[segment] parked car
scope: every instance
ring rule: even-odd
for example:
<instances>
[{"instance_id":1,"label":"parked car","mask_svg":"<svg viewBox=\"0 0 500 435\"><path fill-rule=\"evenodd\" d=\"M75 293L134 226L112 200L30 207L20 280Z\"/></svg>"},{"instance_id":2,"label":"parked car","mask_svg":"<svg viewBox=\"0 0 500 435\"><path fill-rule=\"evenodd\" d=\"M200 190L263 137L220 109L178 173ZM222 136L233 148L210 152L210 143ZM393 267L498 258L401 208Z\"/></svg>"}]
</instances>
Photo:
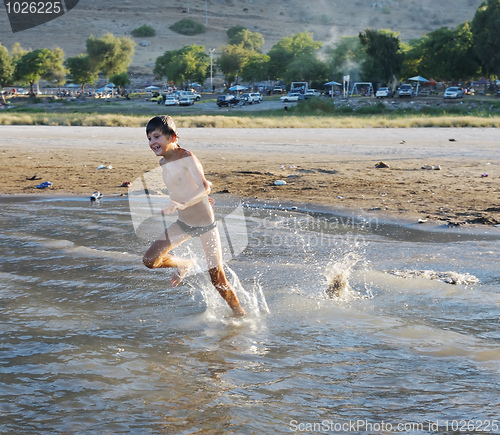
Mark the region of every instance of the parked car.
<instances>
[{"instance_id":1,"label":"parked car","mask_svg":"<svg viewBox=\"0 0 500 435\"><path fill-rule=\"evenodd\" d=\"M239 102L239 100L233 95L223 95L218 97L217 98L217 102L216 102L219 107L236 106Z\"/></svg>"},{"instance_id":2,"label":"parked car","mask_svg":"<svg viewBox=\"0 0 500 435\"><path fill-rule=\"evenodd\" d=\"M275 86L273 89L272 93L275 94L277 93L282 94L284 90L282 86Z\"/></svg>"},{"instance_id":3,"label":"parked car","mask_svg":"<svg viewBox=\"0 0 500 435\"><path fill-rule=\"evenodd\" d=\"M241 95L241 101L251 104L256 103L260 103L263 99L262 95L259 93L245 93Z\"/></svg>"},{"instance_id":4,"label":"parked car","mask_svg":"<svg viewBox=\"0 0 500 435\"><path fill-rule=\"evenodd\" d=\"M319 96L321 95L321 93L315 89L309 89L305 91L304 95L306 99L310 97Z\"/></svg>"},{"instance_id":5,"label":"parked car","mask_svg":"<svg viewBox=\"0 0 500 435\"><path fill-rule=\"evenodd\" d=\"M151 101L154 102L161 103L159 102L163 101L163 95L159 93L155 92L155 94L154 92L151 98Z\"/></svg>"},{"instance_id":6,"label":"parked car","mask_svg":"<svg viewBox=\"0 0 500 435\"><path fill-rule=\"evenodd\" d=\"M305 96L302 94L298 92L293 92L295 93L290 93L284 96L280 97L280 100L283 102L290 102L297 101L305 99Z\"/></svg>"},{"instance_id":7,"label":"parked car","mask_svg":"<svg viewBox=\"0 0 500 435\"><path fill-rule=\"evenodd\" d=\"M465 92L464 92L463 88L457 87L448 87L443 94L444 98L456 99L457 98L463 98Z\"/></svg>"},{"instance_id":8,"label":"parked car","mask_svg":"<svg viewBox=\"0 0 500 435\"><path fill-rule=\"evenodd\" d=\"M380 87L377 91L375 95L378 98L388 98L393 97L393 93L391 89L387 87Z\"/></svg>"},{"instance_id":9,"label":"parked car","mask_svg":"<svg viewBox=\"0 0 500 435\"><path fill-rule=\"evenodd\" d=\"M179 96L180 97L186 97L194 99L196 101L200 101L201 99L201 95L197 93L189 91L180 91Z\"/></svg>"},{"instance_id":10,"label":"parked car","mask_svg":"<svg viewBox=\"0 0 500 435\"><path fill-rule=\"evenodd\" d=\"M193 105L195 101L194 99L187 96L181 96L178 102L179 106L188 106Z\"/></svg>"},{"instance_id":11,"label":"parked car","mask_svg":"<svg viewBox=\"0 0 500 435\"><path fill-rule=\"evenodd\" d=\"M179 103L178 99L174 96L170 95L168 96L166 96L164 104L167 106L171 106L178 105Z\"/></svg>"},{"instance_id":12,"label":"parked car","mask_svg":"<svg viewBox=\"0 0 500 435\"><path fill-rule=\"evenodd\" d=\"M398 95L400 98L403 97L412 97L413 93L413 88L411 84L401 84L399 88Z\"/></svg>"}]
</instances>

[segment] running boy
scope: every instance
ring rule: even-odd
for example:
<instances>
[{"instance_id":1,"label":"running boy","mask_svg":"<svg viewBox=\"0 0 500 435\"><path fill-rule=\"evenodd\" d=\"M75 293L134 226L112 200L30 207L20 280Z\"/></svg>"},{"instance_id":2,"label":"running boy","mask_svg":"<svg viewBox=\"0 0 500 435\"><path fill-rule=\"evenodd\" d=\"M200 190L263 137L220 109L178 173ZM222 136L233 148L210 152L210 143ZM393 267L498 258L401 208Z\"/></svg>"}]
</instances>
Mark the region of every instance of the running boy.
<instances>
[{"instance_id":1,"label":"running boy","mask_svg":"<svg viewBox=\"0 0 500 435\"><path fill-rule=\"evenodd\" d=\"M172 275L172 285L175 287L180 284L193 265L190 260L171 255L170 251L191 237L199 237L203 246L211 281L220 294L231 308L236 316L242 316L246 314L227 279L223 269L222 251L220 237L215 219L214 212L208 197L211 190L211 184L205 177L202 166L193 153L182 148L178 144L177 128L173 119L168 115L153 117L147 125L146 130L149 146L156 156L161 157L160 164L163 170L163 178L171 199L163 210L164 214L172 214L178 211L178 220L169 226L163 235L151 245L143 258L144 264L149 268L177 268L177 272Z\"/></svg>"}]
</instances>

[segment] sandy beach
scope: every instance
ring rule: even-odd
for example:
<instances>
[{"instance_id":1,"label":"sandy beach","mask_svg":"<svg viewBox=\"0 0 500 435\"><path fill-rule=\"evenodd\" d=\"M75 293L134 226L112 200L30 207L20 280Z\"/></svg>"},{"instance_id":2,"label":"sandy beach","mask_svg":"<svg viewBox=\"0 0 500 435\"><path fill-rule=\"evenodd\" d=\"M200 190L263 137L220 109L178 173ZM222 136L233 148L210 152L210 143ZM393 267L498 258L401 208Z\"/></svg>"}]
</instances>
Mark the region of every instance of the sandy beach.
<instances>
[{"instance_id":1,"label":"sandy beach","mask_svg":"<svg viewBox=\"0 0 500 435\"><path fill-rule=\"evenodd\" d=\"M257 200L292 203L296 205L317 204L368 215L386 216L413 221L424 220L452 225L500 225L500 132L495 129L206 129L179 129L180 145L194 151L202 162L208 179L213 182L213 192L228 192L248 201ZM127 194L127 188L119 186L157 167L157 159L149 149L143 128L15 126L0 126L1 195L76 195L89 196L97 189L107 197ZM53 183L49 189L37 189L36 185L45 181ZM273 183L281 179L287 183L278 187ZM378 162L384 162L388 167L376 168Z\"/></svg>"}]
</instances>

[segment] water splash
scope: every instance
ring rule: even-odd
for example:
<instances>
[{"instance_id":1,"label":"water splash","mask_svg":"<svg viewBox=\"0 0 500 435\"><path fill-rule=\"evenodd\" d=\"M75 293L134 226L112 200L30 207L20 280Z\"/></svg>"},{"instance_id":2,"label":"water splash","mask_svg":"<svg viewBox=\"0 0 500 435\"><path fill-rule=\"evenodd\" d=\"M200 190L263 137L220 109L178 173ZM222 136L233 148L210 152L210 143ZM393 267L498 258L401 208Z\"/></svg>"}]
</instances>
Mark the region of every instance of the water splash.
<instances>
[{"instance_id":1,"label":"water splash","mask_svg":"<svg viewBox=\"0 0 500 435\"><path fill-rule=\"evenodd\" d=\"M361 296L360 292L352 287L350 283L350 279L355 268L361 264L366 265L367 261L365 255L364 246L361 242L357 241L352 242L346 241L331 253L329 261L323 273L326 280L326 286L325 293L328 298L339 298L349 296Z\"/></svg>"},{"instance_id":2,"label":"water splash","mask_svg":"<svg viewBox=\"0 0 500 435\"><path fill-rule=\"evenodd\" d=\"M481 281L476 277L468 273L460 273L452 271L442 272L431 270L397 270L389 271L388 273L404 278L421 278L433 280L438 280L449 284L458 285L470 285L479 283Z\"/></svg>"},{"instance_id":3,"label":"water splash","mask_svg":"<svg viewBox=\"0 0 500 435\"><path fill-rule=\"evenodd\" d=\"M255 280L249 290L245 290L238 277L234 271L226 265L224 269L229 272L228 277L231 284L235 290L242 303L247 311L257 316L262 313L269 314L270 312L267 302L265 298L262 286L257 278Z\"/></svg>"}]
</instances>

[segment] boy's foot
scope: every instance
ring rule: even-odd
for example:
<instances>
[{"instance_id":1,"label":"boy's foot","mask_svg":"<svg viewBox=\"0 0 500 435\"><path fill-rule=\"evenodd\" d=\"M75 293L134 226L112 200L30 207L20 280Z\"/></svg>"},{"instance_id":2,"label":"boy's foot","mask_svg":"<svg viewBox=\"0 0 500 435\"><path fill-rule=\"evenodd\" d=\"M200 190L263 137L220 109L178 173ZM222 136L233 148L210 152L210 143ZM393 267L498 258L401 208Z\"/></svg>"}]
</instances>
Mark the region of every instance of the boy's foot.
<instances>
[{"instance_id":1,"label":"boy's foot","mask_svg":"<svg viewBox=\"0 0 500 435\"><path fill-rule=\"evenodd\" d=\"M233 312L233 315L236 317L242 317L246 315L247 314L246 312L240 304L239 306L235 307L232 308Z\"/></svg>"},{"instance_id":2,"label":"boy's foot","mask_svg":"<svg viewBox=\"0 0 500 435\"><path fill-rule=\"evenodd\" d=\"M183 280L189 271L193 266L194 265L190 262L184 265L177 268L177 272L172 275L171 279L172 285L173 287L177 287Z\"/></svg>"}]
</instances>

